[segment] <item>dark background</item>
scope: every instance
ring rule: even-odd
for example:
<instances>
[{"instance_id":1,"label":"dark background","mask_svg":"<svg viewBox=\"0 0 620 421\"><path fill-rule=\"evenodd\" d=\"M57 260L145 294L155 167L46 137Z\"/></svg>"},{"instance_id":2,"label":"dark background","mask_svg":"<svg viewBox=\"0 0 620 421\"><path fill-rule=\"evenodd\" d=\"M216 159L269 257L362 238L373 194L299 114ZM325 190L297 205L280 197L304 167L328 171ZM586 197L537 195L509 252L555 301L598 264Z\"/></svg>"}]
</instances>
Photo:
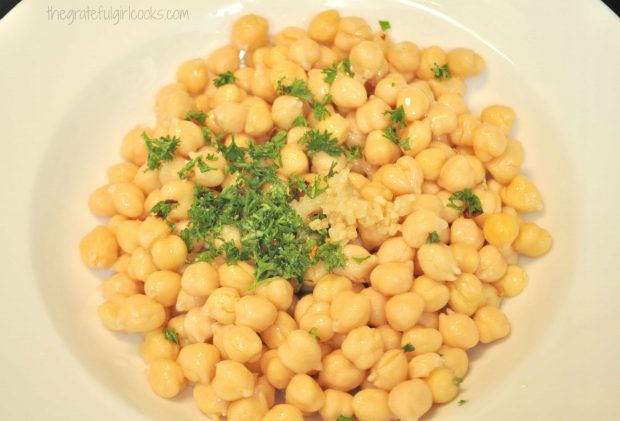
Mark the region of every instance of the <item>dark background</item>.
<instances>
[{"instance_id":1,"label":"dark background","mask_svg":"<svg viewBox=\"0 0 620 421\"><path fill-rule=\"evenodd\" d=\"M0 0L0 18L4 17L20 0ZM614 11L614 12L618 17L620 14L620 1L616 0L602 0L610 9ZM590 0L593 1L600 1L598 0Z\"/></svg>"}]
</instances>

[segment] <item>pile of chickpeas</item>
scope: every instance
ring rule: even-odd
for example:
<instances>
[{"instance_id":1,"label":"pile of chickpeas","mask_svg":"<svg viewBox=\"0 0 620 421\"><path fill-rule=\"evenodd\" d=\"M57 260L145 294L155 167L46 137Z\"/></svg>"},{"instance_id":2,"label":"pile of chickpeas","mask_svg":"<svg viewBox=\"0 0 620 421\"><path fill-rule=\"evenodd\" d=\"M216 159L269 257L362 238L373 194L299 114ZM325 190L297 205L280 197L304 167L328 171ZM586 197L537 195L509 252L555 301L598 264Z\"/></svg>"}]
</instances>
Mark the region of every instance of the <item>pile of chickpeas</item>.
<instances>
[{"instance_id":1,"label":"pile of chickpeas","mask_svg":"<svg viewBox=\"0 0 620 421\"><path fill-rule=\"evenodd\" d=\"M317 412L323 420L336 421L341 415L362 421L417 420L434 405L453 401L468 370L468 350L499 340L510 334L510 323L500 308L503 299L520 294L529 279L518 263L520 255L535 257L545 254L553 242L548 232L535 223L523 221L521 214L542 210L542 197L533 183L519 172L523 159L522 143L509 137L515 114L508 106L491 105L475 116L464 103L465 78L480 74L485 61L466 47L445 51L435 45L422 49L410 41L392 42L388 32L374 31L365 20L328 9L314 17L306 29L290 27L269 38L269 22L256 14L243 16L234 23L229 44L214 51L209 57L186 61L178 69L177 82L161 89L156 98L156 127L138 127L128 132L121 147L122 162L107 169L108 183L91 194L88 205L95 215L109 217L108 224L95 227L80 243L81 258L89 268L110 268L114 273L100 286L105 302L97 309L101 321L109 330L144 335L139 351L148 367L148 381L155 394L171 399L190 386L196 405L212 420L299 420ZM406 194L415 195L410 215L403 217L395 237L362 229L358 238L342 247L347 265L330 273L315 266L304 282L305 295L297 296L289 279L275 278L253 287L255 267L250 260L227 266L223 258L194 263L179 233L187 224L196 184L216 190L235 182L235 174L227 174L225 157L213 146L206 146L200 127L186 117L190 111L206 113L206 125L229 145L234 134L237 145L266 142L276 130L288 130L279 175L285 179L294 173L307 179L326 174L334 161L337 169L349 168L351 183L366 201L389 201ZM319 152L310 159L300 140L311 127L330 132L340 145L361 146L364 158L351 161ZM181 139L174 158L153 171L146 171L147 155L142 131L152 138L169 135ZM276 92L277 84L289 85L296 79L304 80L318 101L331 94L328 118L317 122L304 100ZM451 194L470 188L480 200L483 213L469 219L449 205ZM409 140L405 150L382 135L390 123L386 110L404 108L406 124L398 136ZM186 180L177 174L190 158L214 154L213 171L191 172ZM355 76L340 71L331 86L320 70L348 57ZM178 202L166 221L148 212L162 199ZM225 71L234 73L234 83L216 87L212 81ZM438 79L432 68L446 65L451 77ZM291 127L299 115L307 117L310 127ZM228 226L222 235L233 240L240 234ZM440 241L427 241L434 231Z\"/></svg>"}]
</instances>

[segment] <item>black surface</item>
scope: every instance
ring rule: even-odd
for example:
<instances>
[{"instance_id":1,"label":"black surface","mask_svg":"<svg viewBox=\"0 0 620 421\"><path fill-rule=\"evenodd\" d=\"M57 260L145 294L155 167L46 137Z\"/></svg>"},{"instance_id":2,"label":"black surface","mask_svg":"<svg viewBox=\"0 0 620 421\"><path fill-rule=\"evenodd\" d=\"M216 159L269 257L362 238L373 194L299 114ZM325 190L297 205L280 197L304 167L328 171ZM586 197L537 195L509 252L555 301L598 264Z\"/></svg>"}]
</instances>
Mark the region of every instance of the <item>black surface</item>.
<instances>
[{"instance_id":1,"label":"black surface","mask_svg":"<svg viewBox=\"0 0 620 421\"><path fill-rule=\"evenodd\" d=\"M20 0L0 0L0 18L4 17Z\"/></svg>"}]
</instances>

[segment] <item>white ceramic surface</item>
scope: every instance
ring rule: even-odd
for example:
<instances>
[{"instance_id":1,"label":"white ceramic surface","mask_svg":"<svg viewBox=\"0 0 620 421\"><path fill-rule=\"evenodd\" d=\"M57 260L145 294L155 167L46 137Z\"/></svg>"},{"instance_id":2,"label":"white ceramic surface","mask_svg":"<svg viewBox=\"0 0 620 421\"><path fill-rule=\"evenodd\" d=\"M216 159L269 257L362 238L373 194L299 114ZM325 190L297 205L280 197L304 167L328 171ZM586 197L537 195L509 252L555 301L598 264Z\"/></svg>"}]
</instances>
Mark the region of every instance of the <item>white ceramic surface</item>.
<instances>
[{"instance_id":1,"label":"white ceramic surface","mask_svg":"<svg viewBox=\"0 0 620 421\"><path fill-rule=\"evenodd\" d=\"M105 168L119 160L118 152L123 134L137 123L151 124L154 92L173 79L177 65L186 58L205 55L226 41L231 24L238 15L254 11L271 19L273 31L291 25L304 26L315 12L330 7L367 18L376 27L378 18L391 21L394 40L411 40L422 46L436 44L447 48L467 46L480 52L488 63L484 75L469 81L468 101L474 113L488 103L506 103L516 110L519 122L514 136L524 142L526 153L525 172L537 182L546 199L546 210L539 220L554 234L555 247L547 257L526 264L531 287L504 306L514 329L509 339L474 353L472 367L459 398L470 401L465 405L448 404L424 419L443 420L611 420L620 417L620 365L616 350L620 345L618 214L620 192L618 104L620 97L620 21L601 3L593 1L453 1L337 0L300 2L271 0L237 1L135 2L134 8L187 8L191 19L182 23L171 21L77 21L73 23L48 20L48 2L25 0L0 22L0 110L1 122L0 189L2 193L0 313L1 334L0 418L10 420L87 420L186 419L204 419L186 396L167 402L149 392L136 340L107 332L96 319L99 275L83 268L76 249L81 236L97 222L85 207L89 192L105 182ZM53 3L56 9L126 7L123 1L102 0L98 3L64 1Z\"/></svg>"}]
</instances>

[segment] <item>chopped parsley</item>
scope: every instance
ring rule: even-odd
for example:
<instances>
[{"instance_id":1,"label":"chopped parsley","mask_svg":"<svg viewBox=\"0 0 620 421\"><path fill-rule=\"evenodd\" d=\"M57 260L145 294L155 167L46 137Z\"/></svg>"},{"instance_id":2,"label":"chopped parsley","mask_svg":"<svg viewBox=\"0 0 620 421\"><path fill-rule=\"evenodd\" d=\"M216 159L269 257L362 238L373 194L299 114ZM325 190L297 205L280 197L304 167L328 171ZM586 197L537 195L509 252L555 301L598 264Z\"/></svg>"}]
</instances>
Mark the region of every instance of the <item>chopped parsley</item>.
<instances>
[{"instance_id":1,"label":"chopped parsley","mask_svg":"<svg viewBox=\"0 0 620 421\"><path fill-rule=\"evenodd\" d=\"M316 342L320 342L320 338L318 334L318 328L316 327L312 327L309 332L311 336L312 336L318 341Z\"/></svg>"},{"instance_id":2,"label":"chopped parsley","mask_svg":"<svg viewBox=\"0 0 620 421\"><path fill-rule=\"evenodd\" d=\"M433 71L434 75L435 78L440 80L443 79L449 79L451 76L449 72L447 64L442 65L441 67L436 63L434 63L434 66L430 69Z\"/></svg>"},{"instance_id":3,"label":"chopped parsley","mask_svg":"<svg viewBox=\"0 0 620 421\"><path fill-rule=\"evenodd\" d=\"M337 140L333 138L331 133L325 131L321 133L317 130L310 130L303 135L298 144L307 146L307 155L311 158L317 153L322 151L333 157L341 156L342 152L338 145Z\"/></svg>"},{"instance_id":4,"label":"chopped parsley","mask_svg":"<svg viewBox=\"0 0 620 421\"><path fill-rule=\"evenodd\" d=\"M173 209L179 206L178 201L170 199L162 201L157 203L151 208L150 213L160 218L165 220Z\"/></svg>"},{"instance_id":5,"label":"chopped parsley","mask_svg":"<svg viewBox=\"0 0 620 421\"><path fill-rule=\"evenodd\" d=\"M251 261L255 266L255 285L274 276L295 281L300 285L304 275L311 266L323 261L328 271L344 265L345 261L339 244L330 242L327 229L316 231L309 228L289 203L301 192L305 194L316 193L324 186L318 182L311 186L304 185L305 190L292 188L306 183L297 183L292 186L278 177L277 170L280 166L280 154L286 140L286 132L281 131L263 145L249 144L247 148L239 147L234 140L227 146L220 144L218 149L228 161L227 171L231 174L236 174L236 183L225 187L219 192L199 185L195 186L194 200L188 212L189 223L180 233L190 252L189 261L210 261L218 256L225 256L228 264L233 264L238 261ZM237 246L232 242L216 245L216 240L220 239L223 226L231 225L239 230L240 238Z\"/></svg>"},{"instance_id":6,"label":"chopped parsley","mask_svg":"<svg viewBox=\"0 0 620 421\"><path fill-rule=\"evenodd\" d=\"M406 151L411 149L408 137L401 141L399 138L398 131L406 126L406 122L404 109L402 105L393 110L385 110L383 115L389 115L390 123L388 127L383 130L384 137L391 141Z\"/></svg>"},{"instance_id":7,"label":"chopped parsley","mask_svg":"<svg viewBox=\"0 0 620 421\"><path fill-rule=\"evenodd\" d=\"M411 352L415 351L415 347L412 344L408 343L401 348L406 352Z\"/></svg>"},{"instance_id":8,"label":"chopped parsley","mask_svg":"<svg viewBox=\"0 0 620 421\"><path fill-rule=\"evenodd\" d=\"M309 184L305 182L302 178L294 174L292 174L289 180L288 186L292 193L296 193L300 192L303 193L312 199L317 197L323 193L327 190L327 184L324 180L329 177L316 177L313 182Z\"/></svg>"},{"instance_id":9,"label":"chopped parsley","mask_svg":"<svg viewBox=\"0 0 620 421\"><path fill-rule=\"evenodd\" d=\"M335 421L354 421L356 420L352 417L341 415L337 418L337 420Z\"/></svg>"},{"instance_id":10,"label":"chopped parsley","mask_svg":"<svg viewBox=\"0 0 620 421\"><path fill-rule=\"evenodd\" d=\"M468 400L462 399L461 399L457 402L458 406L462 406L468 402Z\"/></svg>"},{"instance_id":11,"label":"chopped parsley","mask_svg":"<svg viewBox=\"0 0 620 421\"><path fill-rule=\"evenodd\" d=\"M344 72L349 76L351 77L355 76L355 74L352 69L349 57L346 57L346 58L342 60L341 64Z\"/></svg>"},{"instance_id":12,"label":"chopped parsley","mask_svg":"<svg viewBox=\"0 0 620 421\"><path fill-rule=\"evenodd\" d=\"M351 259L358 264L360 264L369 259L370 257L370 255L368 255L368 256L360 258L361 257L355 257Z\"/></svg>"},{"instance_id":13,"label":"chopped parsley","mask_svg":"<svg viewBox=\"0 0 620 421\"><path fill-rule=\"evenodd\" d=\"M185 119L185 120L194 122L195 123L199 125L204 126L205 125L206 117L207 117L205 113L201 111L197 112L193 111L189 111Z\"/></svg>"},{"instance_id":14,"label":"chopped parsley","mask_svg":"<svg viewBox=\"0 0 620 421\"><path fill-rule=\"evenodd\" d=\"M314 118L319 121L324 119L331 114L325 106L332 102L332 98L330 94L326 95L322 101L315 100L309 103L309 105L313 111Z\"/></svg>"},{"instance_id":15,"label":"chopped parsley","mask_svg":"<svg viewBox=\"0 0 620 421\"><path fill-rule=\"evenodd\" d=\"M455 377L453 378L453 382L456 386L460 386L464 379L460 377Z\"/></svg>"},{"instance_id":16,"label":"chopped parsley","mask_svg":"<svg viewBox=\"0 0 620 421\"><path fill-rule=\"evenodd\" d=\"M227 84L234 84L236 80L235 76L231 71L227 71L218 75L214 80L213 84L217 87L221 87Z\"/></svg>"},{"instance_id":17,"label":"chopped parsley","mask_svg":"<svg viewBox=\"0 0 620 421\"><path fill-rule=\"evenodd\" d=\"M284 77L277 81L276 91L282 95L290 95L298 98L304 101L309 102L313 100L314 96L307 86L306 82L300 79L295 79L291 85L284 85L283 83Z\"/></svg>"},{"instance_id":18,"label":"chopped parsley","mask_svg":"<svg viewBox=\"0 0 620 421\"><path fill-rule=\"evenodd\" d=\"M307 127L309 126L309 122L308 121L303 115L298 115L300 116L296 117L292 123L292 127Z\"/></svg>"},{"instance_id":19,"label":"chopped parsley","mask_svg":"<svg viewBox=\"0 0 620 421\"><path fill-rule=\"evenodd\" d=\"M460 211L464 217L469 218L475 217L483 213L482 205L479 198L474 194L470 188L467 188L462 191L455 192L448 198L449 202L447 206L453 209Z\"/></svg>"},{"instance_id":20,"label":"chopped parsley","mask_svg":"<svg viewBox=\"0 0 620 421\"><path fill-rule=\"evenodd\" d=\"M180 344L179 336L177 332L173 329L172 328L164 327L162 331L163 334L165 339L178 345Z\"/></svg>"},{"instance_id":21,"label":"chopped parsley","mask_svg":"<svg viewBox=\"0 0 620 421\"><path fill-rule=\"evenodd\" d=\"M186 173L192 170L196 167L203 173L216 170L216 168L212 167L205 163L202 156L199 156L195 158L188 161L182 169L178 171L178 175L180 179L186 179ZM219 159L212 154L206 156L206 160L213 161L217 160Z\"/></svg>"},{"instance_id":22,"label":"chopped parsley","mask_svg":"<svg viewBox=\"0 0 620 421\"><path fill-rule=\"evenodd\" d=\"M145 131L141 134L145 141L147 152L148 153L147 164L145 172L151 171L160 168L162 162L167 162L172 160L174 156L174 153L180 142L180 141L177 137L163 136L157 139L153 139L149 138Z\"/></svg>"},{"instance_id":23,"label":"chopped parsley","mask_svg":"<svg viewBox=\"0 0 620 421\"><path fill-rule=\"evenodd\" d=\"M326 68L322 69L322 72L325 76L323 80L331 86L335 80L337 76L338 70L340 69L346 74L352 78L355 74L351 67L350 59L348 57L339 62L334 62L331 67Z\"/></svg>"},{"instance_id":24,"label":"chopped parsley","mask_svg":"<svg viewBox=\"0 0 620 421\"><path fill-rule=\"evenodd\" d=\"M440 241L440 237L437 231L432 231L428 236L426 243L430 244L434 243L438 243Z\"/></svg>"},{"instance_id":25,"label":"chopped parsley","mask_svg":"<svg viewBox=\"0 0 620 421\"><path fill-rule=\"evenodd\" d=\"M389 21L383 20L379 20L379 24L382 31L386 31L390 29L391 29L391 25Z\"/></svg>"},{"instance_id":26,"label":"chopped parsley","mask_svg":"<svg viewBox=\"0 0 620 421\"><path fill-rule=\"evenodd\" d=\"M349 162L353 160L362 158L362 147L358 145L353 145L355 146L343 146L342 151L346 157Z\"/></svg>"}]
</instances>

